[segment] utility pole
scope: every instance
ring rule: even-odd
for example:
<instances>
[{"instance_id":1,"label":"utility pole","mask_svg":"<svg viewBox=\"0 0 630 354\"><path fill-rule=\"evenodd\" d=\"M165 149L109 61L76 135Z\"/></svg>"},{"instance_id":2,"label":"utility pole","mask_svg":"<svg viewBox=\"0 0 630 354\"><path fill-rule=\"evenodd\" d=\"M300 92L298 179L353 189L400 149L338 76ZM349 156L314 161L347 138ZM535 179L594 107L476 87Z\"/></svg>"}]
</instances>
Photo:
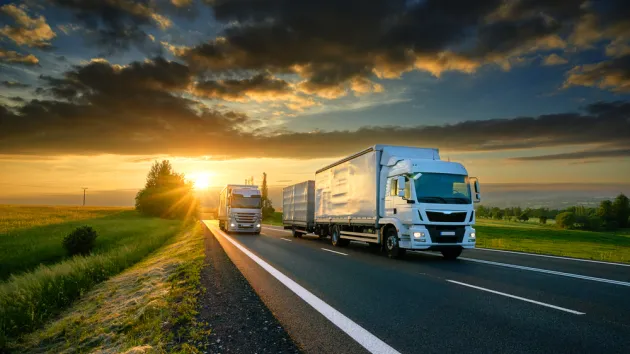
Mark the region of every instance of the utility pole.
<instances>
[{"instance_id":1,"label":"utility pole","mask_svg":"<svg viewBox=\"0 0 630 354\"><path fill-rule=\"evenodd\" d=\"M82 188L84 193L83 194L83 206L85 206L86 198L86 190L89 188L83 187Z\"/></svg>"}]
</instances>

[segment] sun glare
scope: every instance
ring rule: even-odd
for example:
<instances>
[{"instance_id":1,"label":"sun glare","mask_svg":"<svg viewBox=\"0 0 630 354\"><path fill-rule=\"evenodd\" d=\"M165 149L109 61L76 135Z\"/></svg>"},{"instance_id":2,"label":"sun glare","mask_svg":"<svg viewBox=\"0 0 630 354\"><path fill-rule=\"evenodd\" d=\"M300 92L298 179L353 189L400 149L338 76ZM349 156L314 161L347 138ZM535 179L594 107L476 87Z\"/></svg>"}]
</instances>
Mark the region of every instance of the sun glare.
<instances>
[{"instance_id":1,"label":"sun glare","mask_svg":"<svg viewBox=\"0 0 630 354\"><path fill-rule=\"evenodd\" d=\"M193 182L194 189L199 190L207 190L210 184L210 174L208 173L197 173L192 175L191 174L190 178Z\"/></svg>"}]
</instances>

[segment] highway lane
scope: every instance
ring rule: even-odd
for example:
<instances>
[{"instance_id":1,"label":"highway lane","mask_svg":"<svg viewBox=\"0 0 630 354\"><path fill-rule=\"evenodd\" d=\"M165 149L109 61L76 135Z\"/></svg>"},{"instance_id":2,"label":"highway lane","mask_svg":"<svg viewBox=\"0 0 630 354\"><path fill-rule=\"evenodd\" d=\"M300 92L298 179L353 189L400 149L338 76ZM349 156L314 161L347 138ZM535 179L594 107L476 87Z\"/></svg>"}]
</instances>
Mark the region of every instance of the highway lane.
<instances>
[{"instance_id":1,"label":"highway lane","mask_svg":"<svg viewBox=\"0 0 630 354\"><path fill-rule=\"evenodd\" d=\"M404 260L391 260L370 251L364 245L357 243L343 249L333 248L329 243L309 237L293 240L286 231L265 227L261 236L231 235L234 240L267 262L276 269L349 318L381 340L402 353L451 351L456 352L499 352L503 353L550 352L626 352L630 345L630 305L627 300L630 294L630 287L469 261L448 262L436 257L420 254L411 254ZM511 261L510 256L525 257L521 255L502 254L501 262ZM543 269L547 264L541 258L535 266ZM591 264L596 267L609 265Z\"/></svg>"}]
</instances>

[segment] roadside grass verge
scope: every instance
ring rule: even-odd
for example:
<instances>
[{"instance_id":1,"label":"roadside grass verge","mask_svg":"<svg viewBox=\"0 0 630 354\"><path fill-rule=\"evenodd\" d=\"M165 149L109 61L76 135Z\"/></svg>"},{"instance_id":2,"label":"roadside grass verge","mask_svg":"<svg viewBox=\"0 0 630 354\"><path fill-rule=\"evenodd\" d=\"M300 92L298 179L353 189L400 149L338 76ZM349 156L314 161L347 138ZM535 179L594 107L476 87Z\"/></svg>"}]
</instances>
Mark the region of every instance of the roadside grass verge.
<instances>
[{"instance_id":1,"label":"roadside grass verge","mask_svg":"<svg viewBox=\"0 0 630 354\"><path fill-rule=\"evenodd\" d=\"M73 306L63 313L59 318L42 329L22 337L20 341L11 344L10 349L16 352L49 352L53 353L82 352L119 353L124 352L197 353L193 345L209 334L206 323L196 323L197 303L201 289L200 274L204 260L204 228L198 224L180 233L165 245L145 259L118 275L98 285Z\"/></svg>"},{"instance_id":2,"label":"roadside grass verge","mask_svg":"<svg viewBox=\"0 0 630 354\"><path fill-rule=\"evenodd\" d=\"M277 226L281 226L283 225L282 212L274 212L272 215L264 219L263 218L263 223Z\"/></svg>"},{"instance_id":3,"label":"roadside grass verge","mask_svg":"<svg viewBox=\"0 0 630 354\"><path fill-rule=\"evenodd\" d=\"M31 272L11 276L8 281L0 284L0 350L6 341L33 330L60 313L63 309L82 296L95 285L118 273L139 261L161 246L170 238L182 229L182 221L176 221L142 217L132 212L125 212L124 217L117 219L112 216L111 223L101 224L89 223L96 226L102 238L111 240L112 248L107 251L85 257L74 257L49 266L43 264ZM61 242L57 247L61 248Z\"/></svg>"},{"instance_id":4,"label":"roadside grass verge","mask_svg":"<svg viewBox=\"0 0 630 354\"><path fill-rule=\"evenodd\" d=\"M99 235L96 241L94 253L102 253L126 244L132 242L139 232L153 232L162 228L165 224L152 219L139 216L135 211L120 209L91 210L78 211L74 208L48 208L44 207L38 208L8 207L2 206L0 212L8 210L9 216L0 213L0 281L5 280L12 274L17 275L22 272L33 270L40 264L52 264L62 260L67 257L61 243L63 238L77 227L85 225L92 226ZM31 227L27 225L37 225Z\"/></svg>"},{"instance_id":5,"label":"roadside grass verge","mask_svg":"<svg viewBox=\"0 0 630 354\"><path fill-rule=\"evenodd\" d=\"M626 229L619 232L600 232L558 229L553 226L493 220L483 220L477 220L475 227L477 231L477 247L488 248L571 257L604 261L630 263L630 236Z\"/></svg>"}]
</instances>

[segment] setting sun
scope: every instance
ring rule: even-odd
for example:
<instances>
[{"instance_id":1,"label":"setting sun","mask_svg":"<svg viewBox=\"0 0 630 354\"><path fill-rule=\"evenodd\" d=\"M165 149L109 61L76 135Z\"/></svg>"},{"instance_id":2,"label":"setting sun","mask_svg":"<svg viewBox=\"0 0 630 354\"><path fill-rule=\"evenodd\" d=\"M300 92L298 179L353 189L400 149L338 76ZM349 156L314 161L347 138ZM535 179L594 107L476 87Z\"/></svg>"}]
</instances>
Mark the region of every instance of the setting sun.
<instances>
[{"instance_id":1,"label":"setting sun","mask_svg":"<svg viewBox=\"0 0 630 354\"><path fill-rule=\"evenodd\" d=\"M191 174L190 179L193 181L194 189L199 190L203 190L208 189L208 188L210 184L210 174L208 173L199 173L195 174Z\"/></svg>"}]
</instances>

